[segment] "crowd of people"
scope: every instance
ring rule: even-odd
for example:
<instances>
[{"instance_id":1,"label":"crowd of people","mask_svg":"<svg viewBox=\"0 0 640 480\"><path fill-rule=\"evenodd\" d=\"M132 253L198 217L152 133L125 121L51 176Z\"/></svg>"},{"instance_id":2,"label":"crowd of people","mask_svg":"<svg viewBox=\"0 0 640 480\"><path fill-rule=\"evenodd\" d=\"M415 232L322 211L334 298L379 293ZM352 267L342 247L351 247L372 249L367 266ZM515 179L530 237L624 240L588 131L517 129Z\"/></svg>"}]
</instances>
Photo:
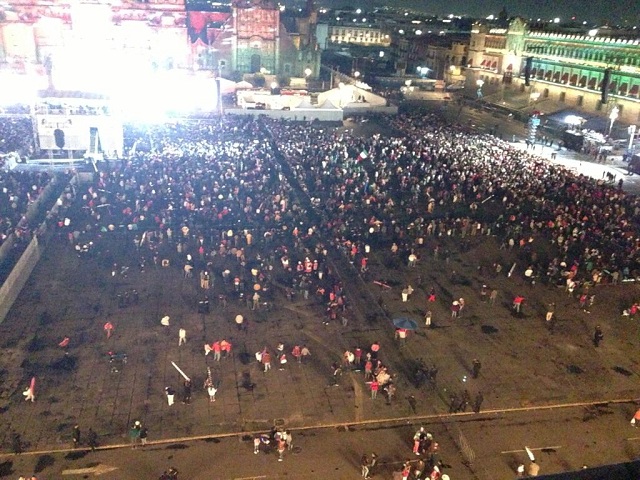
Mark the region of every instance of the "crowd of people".
<instances>
[{"instance_id":1,"label":"crowd of people","mask_svg":"<svg viewBox=\"0 0 640 480\"><path fill-rule=\"evenodd\" d=\"M480 235L498 235L505 248L518 248L527 264L523 269L531 265L535 276L551 283L563 284L569 279L595 283L611 282L614 271L620 280L635 278L640 245L637 235L640 199L615 186L580 175L518 149L491 135L470 135L463 126L445 124L436 116L427 115L419 118L404 116L390 119L390 125L400 135L359 137L343 131L321 130L310 131L308 126L272 122L270 129L300 182L314 203L324 209L326 227L339 245L362 256L366 246L395 244L408 255L414 247L431 239L431 248L437 248L440 239L457 237L463 244L465 238ZM539 242L551 242L555 248L545 257Z\"/></svg>"},{"instance_id":2,"label":"crowd of people","mask_svg":"<svg viewBox=\"0 0 640 480\"><path fill-rule=\"evenodd\" d=\"M13 152L17 152L22 156L27 155L32 153L34 149L34 135L31 117L27 115L2 115L0 118L0 154L5 154Z\"/></svg>"},{"instance_id":3,"label":"crowd of people","mask_svg":"<svg viewBox=\"0 0 640 480\"><path fill-rule=\"evenodd\" d=\"M30 240L31 232L34 227L27 219L27 212L30 205L35 202L52 179L52 175L46 172L28 172L12 170L8 171L0 171L0 246L11 234L15 234L17 240Z\"/></svg>"},{"instance_id":4,"label":"crowd of people","mask_svg":"<svg viewBox=\"0 0 640 480\"><path fill-rule=\"evenodd\" d=\"M523 275L565 286L567 282L612 283L636 277L640 242L637 234L640 199L613 185L581 176L513 147L492 135L469 134L462 126L446 124L434 115L389 117L390 135L378 134L365 138L344 130L258 118L226 118L175 122L151 127L127 126L124 135L129 158L101 166L94 180L59 210L58 233L79 251L105 259L105 265L117 263L112 243L122 241L132 267L179 265L186 278L200 278L200 290L207 306L210 295L225 308L229 299L257 311L270 299L299 297L311 301L325 324L340 322L346 326L350 314L348 291L330 266L329 254L334 251L366 273L368 257L374 249L385 249L415 265L417 248L429 248L435 257L449 238L463 246L471 237L496 235L504 249L515 249L524 262ZM379 344L365 350L355 346L326 368L335 384L342 369L364 370L364 379L374 400L383 388L390 403L395 393L393 377L378 356ZM6 218L5 226L15 227L25 207L47 183L48 175L8 173L1 176L2 196L0 215ZM297 360L304 346L279 344L261 347L259 361L266 373L270 368L271 352L276 352L278 363L289 351ZM206 361L220 361L220 340L205 346ZM0 121L0 129L10 128L5 145L17 142L15 131ZM419 434L418 446L429 443L433 440ZM238 322L238 329L246 330L246 323ZM285 435L276 441L287 446ZM114 265L114 275L124 270Z\"/></svg>"}]
</instances>

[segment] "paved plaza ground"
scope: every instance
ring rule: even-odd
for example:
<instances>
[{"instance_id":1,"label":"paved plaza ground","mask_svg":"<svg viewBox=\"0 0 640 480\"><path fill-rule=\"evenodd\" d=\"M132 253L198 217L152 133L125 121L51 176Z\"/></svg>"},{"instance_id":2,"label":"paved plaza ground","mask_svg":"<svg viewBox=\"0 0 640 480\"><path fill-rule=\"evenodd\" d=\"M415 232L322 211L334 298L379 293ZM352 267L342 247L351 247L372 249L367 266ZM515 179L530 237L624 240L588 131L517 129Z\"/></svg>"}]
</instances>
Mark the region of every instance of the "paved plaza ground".
<instances>
[{"instance_id":1,"label":"paved plaza ground","mask_svg":"<svg viewBox=\"0 0 640 480\"><path fill-rule=\"evenodd\" d=\"M350 305L347 325L337 321L324 325L326 304L313 291L307 300L297 294L290 300L285 297L285 277L277 262L269 290L262 295L270 304L251 311L245 299L236 299L233 283L224 284L220 272L239 269L235 257L213 259L214 287L205 293L196 278L184 278L180 254L174 245L163 253L170 267L147 265L143 272L138 266L133 232L109 232L111 249L80 257L65 238L51 238L44 256L0 330L0 405L3 415L0 435L3 451L10 452L16 433L27 451L70 447L73 424L96 430L102 445L127 443L129 426L137 419L149 428L151 440L224 434L251 435L275 426L293 429L327 426L336 427L381 422L409 425L400 437L409 445L413 423L449 418L451 395L468 390L472 398L483 392L482 410L500 410L588 402L624 401L621 416L633 415L640 370L636 353L640 342L638 321L620 314L639 298L636 282L594 287L595 302L588 312L579 307L577 297L556 286L525 279L522 255L517 249L501 249L501 239L488 235L459 238L429 238L418 250L418 264L410 269L405 258L393 254L386 243L374 244L366 273L332 249L328 258L344 285ZM331 363L341 361L344 350L369 347L375 340L381 344L380 358L389 366L398 394L388 405L383 394L373 401L362 372L345 370L334 385ZM264 374L254 355L266 345L272 353L281 341L289 353L294 344L306 344L313 355L300 365L291 359L284 367ZM232 357L216 362L204 354L203 345L224 338L233 343ZM421 325L404 344L395 339L392 318L409 316ZM414 375L419 361L438 368L437 380L416 386ZM189 405L180 403L182 378L170 362L175 362L193 381L193 399ZM459 469L465 457L455 435L440 441ZM219 388L215 402L209 402L203 386L208 367ZM36 403L25 402L22 393L33 376L37 378ZM463 297L466 305L460 319L451 318L450 303ZM480 300L482 286L499 291L495 305ZM591 342L595 325L602 325L604 340L597 349ZM121 307L118 297L135 289L139 300ZM127 362L114 369L107 352L126 354ZM519 294L526 298L522 314L513 313L512 299ZM203 315L196 308L206 293L211 300L211 312ZM271 253L260 243L248 249L247 258ZM164 390L168 386L177 389L176 404L168 407ZM551 325L544 321L549 303L555 303L556 321ZM474 358L482 362L479 379L470 378ZM187 345L178 346L178 328L187 330ZM248 329L239 331L233 319L243 314ZM414 290L406 303L401 301L401 291L409 284ZM102 327L108 321L116 327L108 340ZM433 328L423 326L426 311L432 311ZM437 302L426 302L432 287L437 292ZM159 324L162 317L170 316L170 327ZM67 348L58 346L65 336L70 340ZM223 293L229 299L225 307L218 299ZM433 255L436 243L442 253ZM120 266L112 276L114 262ZM120 275L122 265L130 268Z\"/></svg>"}]
</instances>

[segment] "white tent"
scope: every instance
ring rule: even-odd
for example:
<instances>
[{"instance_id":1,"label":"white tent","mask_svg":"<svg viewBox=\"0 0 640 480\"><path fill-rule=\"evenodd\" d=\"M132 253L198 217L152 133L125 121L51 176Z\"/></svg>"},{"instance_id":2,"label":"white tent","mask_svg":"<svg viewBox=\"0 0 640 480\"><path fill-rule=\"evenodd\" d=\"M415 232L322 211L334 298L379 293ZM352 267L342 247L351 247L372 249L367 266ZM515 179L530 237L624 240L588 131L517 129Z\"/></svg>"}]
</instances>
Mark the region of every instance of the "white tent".
<instances>
[{"instance_id":1,"label":"white tent","mask_svg":"<svg viewBox=\"0 0 640 480\"><path fill-rule=\"evenodd\" d=\"M220 87L221 91L221 94L229 94L235 92L236 88L236 84L234 81L227 79L223 78L219 78Z\"/></svg>"},{"instance_id":2,"label":"white tent","mask_svg":"<svg viewBox=\"0 0 640 480\"><path fill-rule=\"evenodd\" d=\"M235 84L235 88L238 90L239 89L252 89L255 87L250 83L248 82L243 80L243 81L238 82Z\"/></svg>"},{"instance_id":3,"label":"white tent","mask_svg":"<svg viewBox=\"0 0 640 480\"><path fill-rule=\"evenodd\" d=\"M295 109L311 109L315 108L310 102L309 96L305 96L300 103L296 106L295 105Z\"/></svg>"},{"instance_id":4,"label":"white tent","mask_svg":"<svg viewBox=\"0 0 640 480\"><path fill-rule=\"evenodd\" d=\"M324 102L316 108L319 108L317 109L330 110L340 110L339 108L335 106L329 98L326 98Z\"/></svg>"}]
</instances>

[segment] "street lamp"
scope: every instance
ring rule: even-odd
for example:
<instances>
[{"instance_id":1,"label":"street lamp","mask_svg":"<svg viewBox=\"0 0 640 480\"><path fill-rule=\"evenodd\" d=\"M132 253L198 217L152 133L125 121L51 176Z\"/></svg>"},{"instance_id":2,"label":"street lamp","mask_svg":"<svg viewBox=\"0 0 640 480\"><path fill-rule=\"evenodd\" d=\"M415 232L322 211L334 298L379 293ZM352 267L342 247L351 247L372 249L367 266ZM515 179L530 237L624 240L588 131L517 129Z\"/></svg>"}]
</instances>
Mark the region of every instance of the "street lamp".
<instances>
[{"instance_id":1,"label":"street lamp","mask_svg":"<svg viewBox=\"0 0 640 480\"><path fill-rule=\"evenodd\" d=\"M483 95L482 88L484 84L484 80L480 79L479 78L476 82L477 88L478 86L477 93L477 98L480 99L484 96Z\"/></svg>"},{"instance_id":2,"label":"street lamp","mask_svg":"<svg viewBox=\"0 0 640 480\"><path fill-rule=\"evenodd\" d=\"M628 132L630 137L629 140L628 149L628 153L633 153L633 146L634 138L636 131L637 128L635 124L633 124L628 127Z\"/></svg>"},{"instance_id":3,"label":"street lamp","mask_svg":"<svg viewBox=\"0 0 640 480\"><path fill-rule=\"evenodd\" d=\"M619 108L616 104L616 106L614 106L610 113L609 117L610 121L609 131L609 135L611 135L614 123L617 118L618 118L619 114Z\"/></svg>"},{"instance_id":4,"label":"street lamp","mask_svg":"<svg viewBox=\"0 0 640 480\"><path fill-rule=\"evenodd\" d=\"M359 78L361 74L360 73L359 71L355 71L354 73L354 77L357 79Z\"/></svg>"}]
</instances>

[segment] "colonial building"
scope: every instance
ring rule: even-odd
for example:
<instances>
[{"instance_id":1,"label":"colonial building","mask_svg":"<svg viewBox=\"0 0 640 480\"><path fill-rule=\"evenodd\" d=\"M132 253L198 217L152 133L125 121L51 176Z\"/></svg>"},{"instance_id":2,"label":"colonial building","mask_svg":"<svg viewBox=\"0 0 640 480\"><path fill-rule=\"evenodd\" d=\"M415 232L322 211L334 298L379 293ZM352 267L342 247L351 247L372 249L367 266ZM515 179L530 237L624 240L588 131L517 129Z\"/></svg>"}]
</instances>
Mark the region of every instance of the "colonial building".
<instances>
[{"instance_id":1,"label":"colonial building","mask_svg":"<svg viewBox=\"0 0 640 480\"><path fill-rule=\"evenodd\" d=\"M424 58L425 66L430 70L429 76L438 80L443 80L448 84L453 84L465 81L462 72L467 62L468 48L468 36L452 34L434 37L428 41Z\"/></svg>"},{"instance_id":2,"label":"colonial building","mask_svg":"<svg viewBox=\"0 0 640 480\"><path fill-rule=\"evenodd\" d=\"M329 25L328 39L330 43L336 45L347 44L369 46L389 47L391 43L391 39L388 32L376 26L357 25L347 24Z\"/></svg>"},{"instance_id":3,"label":"colonial building","mask_svg":"<svg viewBox=\"0 0 640 480\"><path fill-rule=\"evenodd\" d=\"M279 9L273 0L237 0L233 3L231 16L222 24L218 33L212 40L208 49L218 69L224 76L226 72L251 73L261 73L291 77L317 76L319 70L321 53L315 36L316 16L311 0L307 4L307 8L302 16L282 16Z\"/></svg>"},{"instance_id":4,"label":"colonial building","mask_svg":"<svg viewBox=\"0 0 640 480\"><path fill-rule=\"evenodd\" d=\"M608 114L614 106L618 108L619 119L627 123L636 123L640 121L640 39L637 35L606 29L586 31L548 31L544 28L529 28L521 19L515 19L505 29L476 24L473 28L469 46L469 57L467 67L467 84L469 91L476 92L476 86L480 86L478 94L490 95L500 91L518 91L529 96L530 102L534 104L547 100L586 111Z\"/></svg>"},{"instance_id":5,"label":"colonial building","mask_svg":"<svg viewBox=\"0 0 640 480\"><path fill-rule=\"evenodd\" d=\"M191 51L186 32L186 13L184 0L152 0L147 3L127 0L118 0L98 2L60 2L48 0L16 0L0 4L0 63L20 68L32 66L44 66L48 68L71 69L75 72L90 70L94 73L110 71L118 67L118 72L134 66L190 67Z\"/></svg>"},{"instance_id":6,"label":"colonial building","mask_svg":"<svg viewBox=\"0 0 640 480\"><path fill-rule=\"evenodd\" d=\"M308 68L314 77L318 73L320 54L315 37L316 15L310 0L306 11L300 15L281 21L282 14L272 0L236 0L202 11L203 5L192 7L183 0L84 0L59 2L51 0L13 0L7 3L0 3L0 66L21 70L35 69L41 71L65 72L76 75L86 73L97 77L106 74L134 74L142 69L213 69L227 75L267 71L275 75L303 76Z\"/></svg>"}]
</instances>

